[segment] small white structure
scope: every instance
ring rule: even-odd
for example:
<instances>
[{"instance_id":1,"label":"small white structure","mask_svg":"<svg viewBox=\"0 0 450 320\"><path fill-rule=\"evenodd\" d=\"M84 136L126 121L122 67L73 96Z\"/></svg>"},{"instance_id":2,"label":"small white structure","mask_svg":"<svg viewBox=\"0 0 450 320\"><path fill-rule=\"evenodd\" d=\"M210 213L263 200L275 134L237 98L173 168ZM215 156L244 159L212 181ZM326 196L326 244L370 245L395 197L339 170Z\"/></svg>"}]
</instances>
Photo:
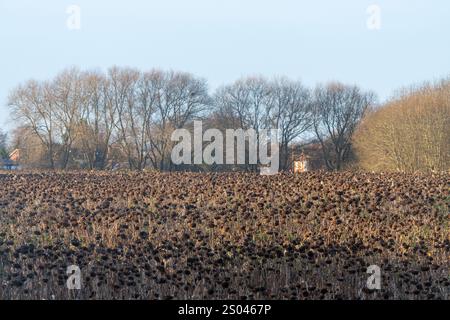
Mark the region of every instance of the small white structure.
<instances>
[{"instance_id":1,"label":"small white structure","mask_svg":"<svg viewBox=\"0 0 450 320\"><path fill-rule=\"evenodd\" d=\"M299 158L299 159L294 161L293 163L294 169L294 173L298 173L307 172L308 170L308 161L304 153L302 153Z\"/></svg>"}]
</instances>

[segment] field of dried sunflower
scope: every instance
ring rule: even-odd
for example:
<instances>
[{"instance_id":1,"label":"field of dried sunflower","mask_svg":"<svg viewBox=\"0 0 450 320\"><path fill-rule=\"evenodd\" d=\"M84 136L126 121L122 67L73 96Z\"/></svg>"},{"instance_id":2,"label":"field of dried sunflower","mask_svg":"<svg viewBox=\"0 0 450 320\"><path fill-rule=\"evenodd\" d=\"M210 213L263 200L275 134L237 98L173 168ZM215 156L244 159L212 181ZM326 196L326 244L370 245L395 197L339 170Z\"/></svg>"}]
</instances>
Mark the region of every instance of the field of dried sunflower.
<instances>
[{"instance_id":1,"label":"field of dried sunflower","mask_svg":"<svg viewBox=\"0 0 450 320\"><path fill-rule=\"evenodd\" d=\"M305 299L450 299L449 174L433 175L311 172L300 175L261 176L243 173L201 174L194 173L70 172L0 173L0 299ZM374 264L381 267L381 290L371 291L366 288L367 267ZM71 264L81 268L82 290L68 290L66 269Z\"/></svg>"}]
</instances>

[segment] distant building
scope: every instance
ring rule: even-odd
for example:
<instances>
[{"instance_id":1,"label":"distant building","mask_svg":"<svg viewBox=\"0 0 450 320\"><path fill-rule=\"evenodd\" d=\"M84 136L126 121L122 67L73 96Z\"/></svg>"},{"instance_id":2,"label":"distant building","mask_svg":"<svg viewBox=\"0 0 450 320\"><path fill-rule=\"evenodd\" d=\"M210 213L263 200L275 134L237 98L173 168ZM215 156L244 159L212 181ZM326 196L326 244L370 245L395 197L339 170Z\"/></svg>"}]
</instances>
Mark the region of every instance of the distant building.
<instances>
[{"instance_id":1,"label":"distant building","mask_svg":"<svg viewBox=\"0 0 450 320\"><path fill-rule=\"evenodd\" d=\"M323 170L327 168L323 159L322 148L320 144L321 143L313 142L303 145L296 145L292 146L291 151L291 170L296 173L310 171Z\"/></svg>"},{"instance_id":2,"label":"distant building","mask_svg":"<svg viewBox=\"0 0 450 320\"><path fill-rule=\"evenodd\" d=\"M8 158L1 160L0 161L0 168L8 170L15 170L19 168L20 154L20 150L18 149L16 149L10 153Z\"/></svg>"},{"instance_id":3,"label":"distant building","mask_svg":"<svg viewBox=\"0 0 450 320\"><path fill-rule=\"evenodd\" d=\"M308 160L304 153L302 153L298 159L294 159L293 164L294 173L300 173L308 171Z\"/></svg>"},{"instance_id":4,"label":"distant building","mask_svg":"<svg viewBox=\"0 0 450 320\"><path fill-rule=\"evenodd\" d=\"M14 162L18 163L20 160L20 149L16 149L9 154L9 159Z\"/></svg>"}]
</instances>

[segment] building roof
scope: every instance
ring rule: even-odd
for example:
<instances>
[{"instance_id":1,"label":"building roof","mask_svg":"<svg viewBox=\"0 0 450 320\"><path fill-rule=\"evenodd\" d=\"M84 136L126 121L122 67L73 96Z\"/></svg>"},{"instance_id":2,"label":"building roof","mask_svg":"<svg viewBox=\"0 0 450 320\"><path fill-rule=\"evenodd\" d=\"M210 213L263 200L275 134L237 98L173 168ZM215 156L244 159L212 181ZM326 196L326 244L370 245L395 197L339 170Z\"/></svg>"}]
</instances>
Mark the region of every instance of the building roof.
<instances>
[{"instance_id":1,"label":"building roof","mask_svg":"<svg viewBox=\"0 0 450 320\"><path fill-rule=\"evenodd\" d=\"M18 149L16 149L12 151L9 155L9 159L12 161L19 161L20 159L20 150Z\"/></svg>"}]
</instances>

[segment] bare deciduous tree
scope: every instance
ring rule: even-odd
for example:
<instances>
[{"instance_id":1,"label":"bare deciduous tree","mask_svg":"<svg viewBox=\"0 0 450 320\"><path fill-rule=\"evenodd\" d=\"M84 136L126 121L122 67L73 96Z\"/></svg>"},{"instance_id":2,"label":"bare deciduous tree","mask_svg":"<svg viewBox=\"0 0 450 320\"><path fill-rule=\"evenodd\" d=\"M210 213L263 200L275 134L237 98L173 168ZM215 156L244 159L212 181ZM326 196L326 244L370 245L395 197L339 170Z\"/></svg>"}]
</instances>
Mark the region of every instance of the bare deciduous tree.
<instances>
[{"instance_id":1,"label":"bare deciduous tree","mask_svg":"<svg viewBox=\"0 0 450 320\"><path fill-rule=\"evenodd\" d=\"M284 170L288 169L289 151L289 144L295 139L299 137L310 129L312 124L312 109L311 96L309 90L304 87L301 83L282 78L274 81L271 85L271 101L272 121L275 127L279 129L280 133L280 168Z\"/></svg>"},{"instance_id":2,"label":"bare deciduous tree","mask_svg":"<svg viewBox=\"0 0 450 320\"><path fill-rule=\"evenodd\" d=\"M77 137L77 128L83 118L83 113L87 108L89 101L89 96L83 89L82 76L81 72L76 68L72 68L64 71L59 74L51 84L49 94L51 94L54 104L52 108L52 112L55 118L55 127L58 131L61 157L61 168L66 169L69 163L72 151L72 147L74 142Z\"/></svg>"},{"instance_id":3,"label":"bare deciduous tree","mask_svg":"<svg viewBox=\"0 0 450 320\"><path fill-rule=\"evenodd\" d=\"M331 83L325 86L319 86L315 89L313 108L313 127L317 138L321 144L324 158L327 168L331 170L340 170L351 155L352 137L354 132L366 111L374 102L374 94L370 92L362 92L357 86L349 86L338 83Z\"/></svg>"},{"instance_id":4,"label":"bare deciduous tree","mask_svg":"<svg viewBox=\"0 0 450 320\"><path fill-rule=\"evenodd\" d=\"M109 99L111 100L113 108L117 111L117 120L115 123L118 137L118 141L127 158L130 169L136 168L135 139L136 141L135 120L136 112L137 114L135 99L136 86L140 76L140 72L137 69L112 67L108 72L109 85L108 90Z\"/></svg>"},{"instance_id":5,"label":"bare deciduous tree","mask_svg":"<svg viewBox=\"0 0 450 320\"><path fill-rule=\"evenodd\" d=\"M116 119L116 112L110 99L107 93L108 83L106 78L103 74L94 71L92 72L84 72L82 78L83 91L86 96L86 101L82 106L81 115L77 127L77 141L80 146L79 148L90 169L101 169L105 168L108 157L113 131Z\"/></svg>"},{"instance_id":6,"label":"bare deciduous tree","mask_svg":"<svg viewBox=\"0 0 450 320\"><path fill-rule=\"evenodd\" d=\"M288 147L291 142L305 132L310 129L312 121L311 112L311 102L309 90L302 86L301 82L291 81L285 78L281 78L270 81L260 77L251 77L238 80L234 84L220 88L215 95L215 117L219 117L232 128L253 129L258 133L262 128L266 129L275 128L279 129L280 155L280 165L281 169L288 169Z\"/></svg>"},{"instance_id":7,"label":"bare deciduous tree","mask_svg":"<svg viewBox=\"0 0 450 320\"><path fill-rule=\"evenodd\" d=\"M216 114L226 115L226 118L231 119L235 122L237 128L245 130L250 129L255 130L256 136L259 142L260 129L266 129L271 127L271 88L269 83L264 77L249 77L240 79L230 85L225 86L218 89L214 97ZM245 164L246 169L256 170L257 166Z\"/></svg>"},{"instance_id":8,"label":"bare deciduous tree","mask_svg":"<svg viewBox=\"0 0 450 320\"><path fill-rule=\"evenodd\" d=\"M211 100L208 94L208 89L206 81L195 77L189 73L173 72L164 72L154 70L151 75L151 82L155 98L155 107L150 128L149 140L151 144L150 153L150 157L154 167L164 170L171 167L169 159L172 143L170 139L172 130L182 128L195 118L200 117L207 107L211 104Z\"/></svg>"},{"instance_id":9,"label":"bare deciduous tree","mask_svg":"<svg viewBox=\"0 0 450 320\"><path fill-rule=\"evenodd\" d=\"M251 77L241 79L230 85L220 88L215 95L215 107L223 113L226 113L239 120L239 128L246 129L252 128L258 133L261 128L267 128L270 123L270 110L271 112L270 97L271 89L267 80L261 77Z\"/></svg>"},{"instance_id":10,"label":"bare deciduous tree","mask_svg":"<svg viewBox=\"0 0 450 320\"><path fill-rule=\"evenodd\" d=\"M56 122L55 115L53 111L55 104L53 96L51 92L51 84L47 82L41 83L31 80L23 85L21 85L11 92L8 99L8 104L12 112L13 118L20 121L30 128L33 133L37 136L45 148L50 168L55 168L56 148Z\"/></svg>"}]
</instances>

